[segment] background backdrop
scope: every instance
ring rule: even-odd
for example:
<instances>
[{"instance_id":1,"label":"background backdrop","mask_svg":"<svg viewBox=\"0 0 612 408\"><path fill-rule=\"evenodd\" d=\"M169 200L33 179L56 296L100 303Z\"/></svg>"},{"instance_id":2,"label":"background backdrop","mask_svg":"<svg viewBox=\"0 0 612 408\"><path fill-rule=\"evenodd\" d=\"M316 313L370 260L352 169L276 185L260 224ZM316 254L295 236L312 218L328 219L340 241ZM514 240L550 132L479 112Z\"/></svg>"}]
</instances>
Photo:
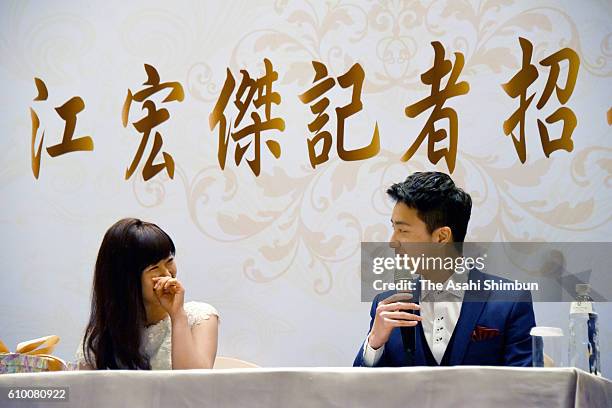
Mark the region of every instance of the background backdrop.
<instances>
[{"instance_id":1,"label":"background backdrop","mask_svg":"<svg viewBox=\"0 0 612 408\"><path fill-rule=\"evenodd\" d=\"M609 241L611 232L612 130L606 120L612 82L612 5L608 0L515 2L500 1L363 1L359 2L251 1L205 2L196 1L0 2L1 169L0 338L12 348L17 342L49 334L62 336L56 355L71 360L88 318L93 266L104 231L119 218L132 216L157 223L176 240L179 277L187 288L187 299L205 301L217 307L221 315L219 354L249 360L263 366L349 366L367 331L370 305L359 302L359 242L388 240L391 231L389 220L392 206L383 193L388 186L419 170L449 171L444 160L434 165L428 161L426 142L408 163L399 159L424 127L429 111L411 120L403 109L429 95L430 91L419 76L433 65L432 41L440 41L454 63L453 51L465 54L465 65L458 79L470 83L470 92L445 102L458 113L458 149L454 180L473 196L474 206L467 241ZM280 76L273 86L283 100L272 108L272 116L285 119L285 131L264 131L263 140L277 139L283 151L278 160L262 145L261 176L255 177L245 162L236 167L231 146L225 171L217 163L218 129L210 130L208 120L229 69L239 83L244 68L255 78L263 73L263 58L268 58ZM368 144L377 121L380 133L381 153L367 160L345 163L336 154L335 107L349 103L351 89L333 88L327 128L335 137L329 161L313 170L308 162L307 125L315 117L297 97L311 87L313 78L312 59L326 64L332 77L342 76L356 61L364 68L363 110L347 120L347 145L354 148ZM165 104L172 117L156 129L163 135L163 148L177 163L173 181L163 172L145 183L140 172L151 148L149 143L136 173L127 181L124 177L142 138L132 126L122 127L121 112L127 90L138 91L146 79L144 63L154 65L163 81L180 81L185 91L185 101ZM549 74L538 62L567 45L578 53L581 63L575 90L566 104L578 117L573 152L557 151L545 158L535 120L543 119L560 106L555 94L541 112L534 107ZM534 44L533 62L541 75L528 91L537 95L526 115L527 162L521 165L510 138L503 134L502 124L518 107L518 100L510 98L501 87L521 68L520 35ZM86 105L78 116L74 137L92 135L95 150L50 157L44 148L60 142L65 123L53 109L78 94ZM39 180L31 174L31 107L38 113L45 135ZM568 304L536 304L537 323L567 329ZM599 305L604 374L612 368L610 304ZM36 102L35 76L44 80L49 91L49 100ZM133 105L130 123L143 114ZM550 126L551 136L556 138L561 127ZM232 105L225 114L235 117Z\"/></svg>"}]
</instances>

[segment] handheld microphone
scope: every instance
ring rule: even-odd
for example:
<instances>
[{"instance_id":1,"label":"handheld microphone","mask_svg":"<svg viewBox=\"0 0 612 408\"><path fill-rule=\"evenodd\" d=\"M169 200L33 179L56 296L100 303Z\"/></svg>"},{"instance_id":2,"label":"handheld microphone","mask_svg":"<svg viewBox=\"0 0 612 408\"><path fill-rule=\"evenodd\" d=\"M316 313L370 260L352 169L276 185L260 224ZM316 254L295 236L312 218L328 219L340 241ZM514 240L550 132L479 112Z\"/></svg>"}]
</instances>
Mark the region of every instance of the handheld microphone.
<instances>
[{"instance_id":1,"label":"handheld microphone","mask_svg":"<svg viewBox=\"0 0 612 408\"><path fill-rule=\"evenodd\" d=\"M416 341L416 326L411 327L401 327L400 331L407 364L409 366L414 365ZM397 293L407 293L411 295L411 298L406 297L406 299L400 302L413 303L419 303L417 298L418 286L419 275L414 275L407 271L398 271L396 268L395 275L395 283L415 282L411 284L417 289L413 291L400 291ZM419 315L418 309L410 312Z\"/></svg>"}]
</instances>

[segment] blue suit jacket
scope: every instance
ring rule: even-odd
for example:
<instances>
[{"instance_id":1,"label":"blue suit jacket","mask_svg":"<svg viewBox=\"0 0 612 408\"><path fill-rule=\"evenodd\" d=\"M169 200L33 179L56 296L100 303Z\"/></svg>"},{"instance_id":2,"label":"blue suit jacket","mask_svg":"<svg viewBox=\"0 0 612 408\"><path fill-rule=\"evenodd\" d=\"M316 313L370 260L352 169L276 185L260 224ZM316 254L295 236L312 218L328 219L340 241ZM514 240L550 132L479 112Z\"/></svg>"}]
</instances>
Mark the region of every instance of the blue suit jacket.
<instances>
[{"instance_id":1,"label":"blue suit jacket","mask_svg":"<svg viewBox=\"0 0 612 408\"><path fill-rule=\"evenodd\" d=\"M529 291L513 292L492 291L482 289L477 291L466 291L459 318L454 331L449 348L442 361L442 365L487 365L532 366L532 341L529 333L531 328L535 326L535 320ZM399 328L393 329L377 367L398 367L408 365ZM414 365L437 365L424 338L421 323L416 326ZM499 330L500 335L484 340L472 340L472 333L477 325ZM372 302L370 329L371 329L378 303L396 292L390 291L377 295ZM478 280L491 279L499 282L507 280L480 272L475 269L470 272L469 280ZM363 366L363 343L354 361L354 366Z\"/></svg>"}]
</instances>

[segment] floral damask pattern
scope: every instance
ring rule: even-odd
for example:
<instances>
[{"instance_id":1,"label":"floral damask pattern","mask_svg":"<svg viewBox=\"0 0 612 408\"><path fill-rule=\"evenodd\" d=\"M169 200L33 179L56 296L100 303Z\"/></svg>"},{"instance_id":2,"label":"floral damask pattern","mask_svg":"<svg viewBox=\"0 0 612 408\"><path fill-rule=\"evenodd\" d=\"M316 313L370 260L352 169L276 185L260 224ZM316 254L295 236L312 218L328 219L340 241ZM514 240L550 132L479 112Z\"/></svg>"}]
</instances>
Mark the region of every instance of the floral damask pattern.
<instances>
[{"instance_id":1,"label":"floral damask pattern","mask_svg":"<svg viewBox=\"0 0 612 408\"><path fill-rule=\"evenodd\" d=\"M499 84L508 80L519 67L521 58L518 36L532 36L535 60L563 47L570 47L580 54L584 76L609 78L612 74L612 33L607 33L596 48L582 43L580 30L570 13L563 9L502 0L480 1L381 1L356 2L299 2L277 1L274 8L276 24L245 33L232 51L229 69L261 66L262 55L282 62L279 83L304 88L312 77L311 60L323 61L337 76L359 60L366 72L365 94L374 95L423 90L419 75L430 65L431 47L428 39L441 39L448 52L463 52L466 60L462 78L477 84L482 75L492 75ZM350 163L334 160L314 171L305 167L296 175L279 166L271 167L261 177L252 178L236 169L221 171L214 166L204 168L191 179L179 168L192 221L208 239L258 248L258 255L241 259L244 275L254 281L264 283L277 279L295 268L307 270L312 290L320 294L328 293L334 285L334 276L341 270L358 271L359 242L371 240L387 240L389 231L385 224L391 208L385 197L385 187L413 171L433 168L422 155L402 165L397 152L383 150L371 160ZM588 240L590 232L610 226L609 190L612 178L612 149L594 140L568 156L549 159L537 158L522 166L515 158L511 163L487 152L459 151L458 165L453 175L458 184L466 187L474 198L474 214L469 239L473 241ZM204 102L214 102L222 77L214 78L210 64L196 63L187 74L191 95ZM554 183L563 183L563 188L572 195L555 195ZM582 138L588 131L583 128L573 137ZM499 142L503 142L500 119ZM150 187L156 195L160 187Z\"/></svg>"}]
</instances>

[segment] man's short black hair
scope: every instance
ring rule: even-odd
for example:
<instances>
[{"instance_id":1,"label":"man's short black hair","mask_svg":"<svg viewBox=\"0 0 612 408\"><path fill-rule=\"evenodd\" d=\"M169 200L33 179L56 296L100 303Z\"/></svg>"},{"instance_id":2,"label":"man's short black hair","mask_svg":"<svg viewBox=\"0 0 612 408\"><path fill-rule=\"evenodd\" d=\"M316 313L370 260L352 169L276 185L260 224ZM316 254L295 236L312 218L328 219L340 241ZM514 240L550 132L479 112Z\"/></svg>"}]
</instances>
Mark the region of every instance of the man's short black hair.
<instances>
[{"instance_id":1,"label":"man's short black hair","mask_svg":"<svg viewBox=\"0 0 612 408\"><path fill-rule=\"evenodd\" d=\"M415 172L404 181L392 185L386 192L397 202L401 202L416 210L418 216L427 226L429 233L440 227L447 226L451 229L454 242L463 242L465 237L471 213L472 201L470 195L455 185L449 175L439 172Z\"/></svg>"}]
</instances>

